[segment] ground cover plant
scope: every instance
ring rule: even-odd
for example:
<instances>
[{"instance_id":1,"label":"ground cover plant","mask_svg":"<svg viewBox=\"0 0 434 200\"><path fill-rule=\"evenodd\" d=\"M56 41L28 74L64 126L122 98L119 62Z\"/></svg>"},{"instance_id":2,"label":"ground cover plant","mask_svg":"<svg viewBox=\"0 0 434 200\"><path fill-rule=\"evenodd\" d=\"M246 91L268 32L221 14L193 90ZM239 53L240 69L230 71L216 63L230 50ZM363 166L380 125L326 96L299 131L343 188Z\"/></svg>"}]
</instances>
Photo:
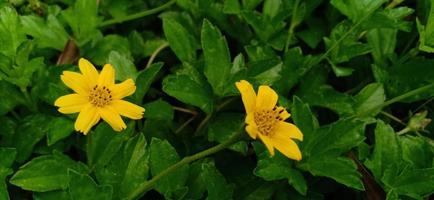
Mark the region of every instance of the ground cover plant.
<instances>
[{"instance_id":1,"label":"ground cover plant","mask_svg":"<svg viewBox=\"0 0 434 200\"><path fill-rule=\"evenodd\" d=\"M429 199L434 192L434 126L430 123L434 112L434 1L427 0L119 0L0 0L0 199L78 199L292 199Z\"/></svg>"}]
</instances>

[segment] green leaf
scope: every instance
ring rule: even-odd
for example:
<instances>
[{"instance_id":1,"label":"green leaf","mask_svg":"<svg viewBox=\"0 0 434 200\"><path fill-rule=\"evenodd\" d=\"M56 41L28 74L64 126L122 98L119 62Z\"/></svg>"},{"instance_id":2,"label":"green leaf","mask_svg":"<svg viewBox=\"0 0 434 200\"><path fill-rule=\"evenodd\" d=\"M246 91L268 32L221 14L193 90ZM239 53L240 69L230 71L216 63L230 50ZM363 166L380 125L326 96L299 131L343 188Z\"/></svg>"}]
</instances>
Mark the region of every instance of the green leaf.
<instances>
[{"instance_id":1,"label":"green leaf","mask_svg":"<svg viewBox=\"0 0 434 200\"><path fill-rule=\"evenodd\" d=\"M47 155L34 158L29 162L22 166L20 168L14 175L10 180L10 183L23 189L32 191L41 192L51 191L61 189L66 189L68 185L69 180L68 175L68 169L72 169L78 172L86 173L87 171L86 167L82 164L72 160L68 157L58 153L51 155Z\"/></svg>"},{"instance_id":2,"label":"green leaf","mask_svg":"<svg viewBox=\"0 0 434 200\"><path fill-rule=\"evenodd\" d=\"M273 157L268 157L268 153L264 152L259 156L259 160L257 166L254 171L255 175L260 177L267 181L272 181L276 180L287 179L290 185L291 185L301 194L306 195L307 189L307 185L306 181L301 173L297 170L292 167L292 161L285 157L279 154Z\"/></svg>"},{"instance_id":3,"label":"green leaf","mask_svg":"<svg viewBox=\"0 0 434 200\"><path fill-rule=\"evenodd\" d=\"M88 137L89 141L87 145L87 162L90 167L99 166L103 166L109 162L112 158L119 150L122 146L121 145L125 140L125 139L129 137L132 132L131 126L127 126L127 129L120 133L115 131L106 123L100 123L93 132L90 133Z\"/></svg>"},{"instance_id":4,"label":"green leaf","mask_svg":"<svg viewBox=\"0 0 434 200\"><path fill-rule=\"evenodd\" d=\"M14 146L17 150L17 155L16 162L21 163L28 159L32 153L34 146L45 136L47 129L47 125L50 119L50 117L46 115L40 114L36 114L34 115L29 115L20 121L19 125L13 137L14 141L15 141Z\"/></svg>"},{"instance_id":5,"label":"green leaf","mask_svg":"<svg viewBox=\"0 0 434 200\"><path fill-rule=\"evenodd\" d=\"M382 85L378 83L373 83L364 87L355 97L355 110L359 117L363 117L370 116L372 117L377 115L381 110L382 108L381 106L384 102L386 98L384 89Z\"/></svg>"},{"instance_id":6,"label":"green leaf","mask_svg":"<svg viewBox=\"0 0 434 200\"><path fill-rule=\"evenodd\" d=\"M73 35L76 40L78 46L82 46L86 43L91 40L94 35L98 32L97 27L100 21L98 17L98 6L96 1L81 0L77 0L72 7L69 8L65 11L62 14L66 21L72 29Z\"/></svg>"},{"instance_id":7,"label":"green leaf","mask_svg":"<svg viewBox=\"0 0 434 200\"><path fill-rule=\"evenodd\" d=\"M2 6L0 9L0 45L0 53L5 55L11 58L15 57L16 52L18 48L26 39L24 32L23 32L21 24L19 20L18 15L14 8L7 6Z\"/></svg>"},{"instance_id":8,"label":"green leaf","mask_svg":"<svg viewBox=\"0 0 434 200\"><path fill-rule=\"evenodd\" d=\"M417 22L417 27L419 34L419 49L422 51L433 53L434 51L434 3L431 2L431 8L427 18L427 21L425 25L422 25L420 21L419 20L415 21Z\"/></svg>"},{"instance_id":9,"label":"green leaf","mask_svg":"<svg viewBox=\"0 0 434 200\"><path fill-rule=\"evenodd\" d=\"M370 30L367 34L367 39L368 43L371 47L371 52L373 56L376 63L381 63L385 61L394 55L394 51L397 43L397 30L393 29L382 28L380 29L374 29Z\"/></svg>"},{"instance_id":10,"label":"green leaf","mask_svg":"<svg viewBox=\"0 0 434 200\"><path fill-rule=\"evenodd\" d=\"M377 126L375 130L375 145L373 153L371 159L367 160L365 164L372 172L374 176L377 180L381 180L386 182L390 181L395 178L398 172L400 163L401 156L401 152L398 139L394 131L391 126L386 124L382 121L378 121Z\"/></svg>"},{"instance_id":11,"label":"green leaf","mask_svg":"<svg viewBox=\"0 0 434 200\"><path fill-rule=\"evenodd\" d=\"M74 132L74 122L67 118L63 117L58 117L51 119L51 120L47 125L47 145L50 146L63 139L67 137L72 133Z\"/></svg>"},{"instance_id":12,"label":"green leaf","mask_svg":"<svg viewBox=\"0 0 434 200\"><path fill-rule=\"evenodd\" d=\"M52 48L61 51L63 50L68 40L69 35L65 30L63 26L54 15L48 15L46 21L40 17L32 16L21 16L21 22L25 33L33 37L36 43L39 48Z\"/></svg>"},{"instance_id":13,"label":"green leaf","mask_svg":"<svg viewBox=\"0 0 434 200\"><path fill-rule=\"evenodd\" d=\"M380 69L384 71L383 77L379 81L383 84L390 99L423 86L434 83L434 68L430 66L434 66L434 59L420 59L410 59L405 62L397 62L391 67ZM401 101L404 102L411 102L419 100L428 99L434 95L434 90L426 90L428 91L411 96Z\"/></svg>"},{"instance_id":14,"label":"green leaf","mask_svg":"<svg viewBox=\"0 0 434 200\"><path fill-rule=\"evenodd\" d=\"M313 143L315 136L316 132L319 127L319 124L316 118L310 109L308 104L302 102L301 99L296 96L294 96L293 100L293 104L291 108L291 113L294 121L297 126L302 132L304 136L303 142L300 144L303 146L309 146L312 141Z\"/></svg>"},{"instance_id":15,"label":"green leaf","mask_svg":"<svg viewBox=\"0 0 434 200\"><path fill-rule=\"evenodd\" d=\"M72 199L92 200L95 199L107 200L112 199L112 187L108 185L102 186L98 186L95 182L89 175L76 172L72 170L68 170L69 184L68 182L69 193Z\"/></svg>"},{"instance_id":16,"label":"green leaf","mask_svg":"<svg viewBox=\"0 0 434 200\"><path fill-rule=\"evenodd\" d=\"M239 14L241 10L241 6L240 5L239 0L225 0L224 3L224 5L223 12L227 14Z\"/></svg>"},{"instance_id":17,"label":"green leaf","mask_svg":"<svg viewBox=\"0 0 434 200\"><path fill-rule=\"evenodd\" d=\"M143 134L139 134L134 137L130 138L116 154L112 158L107 164L96 168L96 176L99 182L103 184L109 184L113 186L113 198L126 198L132 191L138 187L138 185L146 181L149 173L149 155L147 149L147 144Z\"/></svg>"},{"instance_id":18,"label":"green leaf","mask_svg":"<svg viewBox=\"0 0 434 200\"><path fill-rule=\"evenodd\" d=\"M13 173L13 170L9 167L11 167L15 159L17 153L15 148L6 148L0 147L0 199L9 199L9 197L6 183L5 182L6 177Z\"/></svg>"},{"instance_id":19,"label":"green leaf","mask_svg":"<svg viewBox=\"0 0 434 200\"><path fill-rule=\"evenodd\" d=\"M143 98L148 91L152 83L156 78L157 75L160 71L162 69L163 63L155 63L153 64L147 68L139 72L136 79L136 86L137 88L135 94L133 95L137 102L141 102Z\"/></svg>"},{"instance_id":20,"label":"green leaf","mask_svg":"<svg viewBox=\"0 0 434 200\"><path fill-rule=\"evenodd\" d=\"M412 197L416 199L422 199L423 196L428 196L434 193L434 168L428 168L424 169L410 169L412 170L407 169L392 182L389 183L393 186L393 190L400 194Z\"/></svg>"},{"instance_id":21,"label":"green leaf","mask_svg":"<svg viewBox=\"0 0 434 200\"><path fill-rule=\"evenodd\" d=\"M208 162L210 163L205 163L200 167L202 167L202 171L201 175L203 182L204 185L206 185L207 191L207 199L212 200L217 200L232 199L232 195L234 190L234 186L231 184L227 183L227 182L222 174L218 171L213 162Z\"/></svg>"},{"instance_id":22,"label":"green leaf","mask_svg":"<svg viewBox=\"0 0 434 200\"><path fill-rule=\"evenodd\" d=\"M148 119L153 119L167 121L172 121L174 117L174 111L171 105L167 102L160 99L146 104L145 103L144 107L146 110L145 114L144 112L144 117Z\"/></svg>"},{"instance_id":23,"label":"green leaf","mask_svg":"<svg viewBox=\"0 0 434 200\"><path fill-rule=\"evenodd\" d=\"M219 172L214 163L211 159L205 159L192 163L190 166L190 170L188 180L188 184L189 190L185 197L185 198L190 199L201 199L205 194L208 199L233 199L234 185L226 181L224 176Z\"/></svg>"},{"instance_id":24,"label":"green leaf","mask_svg":"<svg viewBox=\"0 0 434 200\"><path fill-rule=\"evenodd\" d=\"M155 138L152 138L150 146L150 163L151 173L153 177L159 174L166 169L180 160L180 158L175 149L171 146L169 142ZM160 179L154 186L156 190L162 194L167 198L173 197L175 191L182 188L186 182L188 174L188 166L182 166L168 175Z\"/></svg>"},{"instance_id":25,"label":"green leaf","mask_svg":"<svg viewBox=\"0 0 434 200\"><path fill-rule=\"evenodd\" d=\"M13 173L13 170L7 167L1 166L0 167L0 198L2 199L9 200L10 198L9 199L8 189L7 185L5 181L7 177L8 176Z\"/></svg>"},{"instance_id":26,"label":"green leaf","mask_svg":"<svg viewBox=\"0 0 434 200\"><path fill-rule=\"evenodd\" d=\"M137 76L137 70L133 62L125 56L116 51L111 51L108 57L107 62L107 63L112 64L116 72L115 75L116 75L115 79L119 81L123 81L128 79L132 79L135 80Z\"/></svg>"},{"instance_id":27,"label":"green leaf","mask_svg":"<svg viewBox=\"0 0 434 200\"><path fill-rule=\"evenodd\" d=\"M167 17L163 17L163 29L165 36L167 39L171 48L178 58L180 60L184 62L194 62L196 58L196 50L198 45L194 35L189 32L183 25L173 18Z\"/></svg>"},{"instance_id":28,"label":"green leaf","mask_svg":"<svg viewBox=\"0 0 434 200\"><path fill-rule=\"evenodd\" d=\"M203 22L201 34L201 41L204 54L205 64L204 72L209 82L213 88L214 93L219 96L224 96L227 85L227 81L231 72L231 63L230 54L226 40L218 28L211 24L208 20L204 20Z\"/></svg>"},{"instance_id":29,"label":"green leaf","mask_svg":"<svg viewBox=\"0 0 434 200\"><path fill-rule=\"evenodd\" d=\"M169 95L176 98L184 103L199 107L204 111L208 113L213 110L213 99L212 92L208 88L208 87L200 84L191 79L191 77L186 75L169 75L164 78L163 83L163 91Z\"/></svg>"},{"instance_id":30,"label":"green leaf","mask_svg":"<svg viewBox=\"0 0 434 200\"><path fill-rule=\"evenodd\" d=\"M0 115L3 115L7 113L11 110L16 106L24 103L24 97L17 87L5 81L1 80L0 81Z\"/></svg>"},{"instance_id":31,"label":"green leaf","mask_svg":"<svg viewBox=\"0 0 434 200\"><path fill-rule=\"evenodd\" d=\"M404 160L410 163L416 168L428 168L432 167L432 159L434 156L434 151L431 150L431 146L429 144L429 139L424 137L419 137L407 135L406 136L400 137L400 143L402 151L402 155L403 159Z\"/></svg>"},{"instance_id":32,"label":"green leaf","mask_svg":"<svg viewBox=\"0 0 434 200\"><path fill-rule=\"evenodd\" d=\"M56 191L42 192L34 192L33 195L33 199L38 200L60 200L58 199L67 200L71 200L71 198L67 191L63 190L54 190Z\"/></svg>"},{"instance_id":33,"label":"green leaf","mask_svg":"<svg viewBox=\"0 0 434 200\"><path fill-rule=\"evenodd\" d=\"M353 106L354 102L353 98L350 95L336 91L332 86L325 84L327 80L325 68L316 68L308 73L300 84L299 89L295 94L311 106L319 106L323 107L328 108L338 113L340 116L348 114L353 114L354 110Z\"/></svg>"},{"instance_id":34,"label":"green leaf","mask_svg":"<svg viewBox=\"0 0 434 200\"><path fill-rule=\"evenodd\" d=\"M208 141L216 141L222 143L228 140L232 136L244 130L244 121L245 115L240 114L236 113L223 113L219 115L210 123L208 133ZM241 153L245 155L248 149L247 143L244 141L240 141L228 147L233 150Z\"/></svg>"},{"instance_id":35,"label":"green leaf","mask_svg":"<svg viewBox=\"0 0 434 200\"><path fill-rule=\"evenodd\" d=\"M358 22L364 18L368 15L369 15L377 9L384 3L388 1L384 0L332 0L330 3L335 7L342 13L352 20L354 22Z\"/></svg>"},{"instance_id":36,"label":"green leaf","mask_svg":"<svg viewBox=\"0 0 434 200\"><path fill-rule=\"evenodd\" d=\"M360 190L364 190L363 184L361 180L361 175L358 173L356 164L351 160L347 158L341 157L323 157L308 162L308 166L304 166L312 175L317 176L323 176L331 178L338 182L343 184L349 187L354 188Z\"/></svg>"},{"instance_id":37,"label":"green leaf","mask_svg":"<svg viewBox=\"0 0 434 200\"><path fill-rule=\"evenodd\" d=\"M110 52L115 51L120 54L119 57L126 57L127 59L131 59L131 51L130 53L131 46L127 39L119 35L110 34L105 36L104 36L93 42L91 46L85 46L83 49L83 54L87 58L92 61L93 64L97 65L102 66L110 62L109 61ZM124 66L121 62L120 68Z\"/></svg>"}]
</instances>

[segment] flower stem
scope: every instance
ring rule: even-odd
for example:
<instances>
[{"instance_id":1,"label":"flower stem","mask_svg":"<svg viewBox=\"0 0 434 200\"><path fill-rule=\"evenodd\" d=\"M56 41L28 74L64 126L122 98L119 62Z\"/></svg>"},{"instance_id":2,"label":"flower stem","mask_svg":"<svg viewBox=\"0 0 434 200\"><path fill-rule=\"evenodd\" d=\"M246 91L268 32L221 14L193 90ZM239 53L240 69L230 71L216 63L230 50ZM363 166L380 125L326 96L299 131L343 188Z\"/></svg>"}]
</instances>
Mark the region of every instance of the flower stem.
<instances>
[{"instance_id":1,"label":"flower stem","mask_svg":"<svg viewBox=\"0 0 434 200\"><path fill-rule=\"evenodd\" d=\"M152 188L158 180L164 177L174 171L185 165L197 160L205 157L220 151L226 148L240 140L244 132L243 133L242 131L237 133L230 138L226 141L215 146L195 154L190 156L185 157L181 160L160 173L152 178L152 179L143 183L136 188L136 189L126 198L130 200L135 199L142 195L145 192Z\"/></svg>"},{"instance_id":2,"label":"flower stem","mask_svg":"<svg viewBox=\"0 0 434 200\"><path fill-rule=\"evenodd\" d=\"M291 43L294 32L295 27L299 25L300 22L295 20L298 14L298 9L300 5L300 0L296 0L294 3L294 6L291 18L291 22L290 26L288 30L288 36L286 42L285 48L285 52L287 52L289 48L290 44Z\"/></svg>"},{"instance_id":3,"label":"flower stem","mask_svg":"<svg viewBox=\"0 0 434 200\"><path fill-rule=\"evenodd\" d=\"M130 15L125 16L123 17L112 19L105 21L100 24L100 27L103 27L119 23L122 23L126 21L134 20L140 18L157 13L169 7L177 1L175 0L170 0L170 1L156 8L151 9L140 12Z\"/></svg>"}]
</instances>

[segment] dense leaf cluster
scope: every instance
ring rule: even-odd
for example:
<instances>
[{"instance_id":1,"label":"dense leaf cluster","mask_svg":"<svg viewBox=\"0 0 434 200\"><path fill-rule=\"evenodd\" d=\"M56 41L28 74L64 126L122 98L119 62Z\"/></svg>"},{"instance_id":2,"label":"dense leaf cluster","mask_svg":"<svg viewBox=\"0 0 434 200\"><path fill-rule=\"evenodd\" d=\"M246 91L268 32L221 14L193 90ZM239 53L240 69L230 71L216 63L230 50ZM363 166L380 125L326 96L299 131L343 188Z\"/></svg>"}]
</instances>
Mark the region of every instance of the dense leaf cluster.
<instances>
[{"instance_id":1,"label":"dense leaf cluster","mask_svg":"<svg viewBox=\"0 0 434 200\"><path fill-rule=\"evenodd\" d=\"M434 0L330 0L173 0L169 1L151 0L11 0L0 5L0 199L127 199L145 184L185 157L226 141L233 135L244 131L244 109L234 82L244 79L256 86L269 85L279 93L279 103L292 113L291 119L304 133L304 141L299 143L304 158L299 162L290 160L280 154L270 157L263 144L246 137L225 150L182 166L158 180L149 190L143 192L144 199L358 199L426 199L434 193L434 128L427 118L434 117ZM129 122L127 129L120 133L114 132L105 122L101 122L86 136L74 133L74 115L61 115L52 104L56 98L69 92L59 79L63 70L78 71L75 62L81 56L100 66L110 62L116 70L116 81L135 79L137 91L128 100L145 107L145 119Z\"/></svg>"}]
</instances>

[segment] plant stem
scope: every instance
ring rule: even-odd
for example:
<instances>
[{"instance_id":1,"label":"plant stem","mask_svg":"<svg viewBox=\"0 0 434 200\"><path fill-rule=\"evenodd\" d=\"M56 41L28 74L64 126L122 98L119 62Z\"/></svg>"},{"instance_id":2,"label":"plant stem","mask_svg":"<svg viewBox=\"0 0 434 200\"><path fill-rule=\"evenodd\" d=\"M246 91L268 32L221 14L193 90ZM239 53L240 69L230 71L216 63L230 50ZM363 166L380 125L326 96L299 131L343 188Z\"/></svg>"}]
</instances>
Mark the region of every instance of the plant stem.
<instances>
[{"instance_id":1,"label":"plant stem","mask_svg":"<svg viewBox=\"0 0 434 200\"><path fill-rule=\"evenodd\" d=\"M152 54L150 57L146 66L145 69L150 67L152 64L154 60L160 51L161 51L165 48L169 46L169 43L165 42L157 48Z\"/></svg>"},{"instance_id":2,"label":"plant stem","mask_svg":"<svg viewBox=\"0 0 434 200\"><path fill-rule=\"evenodd\" d=\"M434 87L434 83L431 83L431 84L421 87L411 91L399 96L393 98L385 102L378 107L384 107L402 100L415 95L423 92Z\"/></svg>"},{"instance_id":3,"label":"plant stem","mask_svg":"<svg viewBox=\"0 0 434 200\"><path fill-rule=\"evenodd\" d=\"M285 48L285 52L287 52L289 48L290 43L291 43L295 27L299 25L300 22L298 22L296 21L296 17L298 14L298 9L300 2L300 0L296 0L294 3L294 9L292 13L291 19L291 23L289 28L288 31L288 36L286 42Z\"/></svg>"},{"instance_id":4,"label":"plant stem","mask_svg":"<svg viewBox=\"0 0 434 200\"><path fill-rule=\"evenodd\" d=\"M377 109L383 108L389 105L405 99L412 96L416 95L430 89L434 88L434 83L431 83L431 84L418 88L403 94L399 96L393 98L387 101L386 101L380 105L371 109L366 110L365 112L361 113L361 115L364 115Z\"/></svg>"},{"instance_id":5,"label":"plant stem","mask_svg":"<svg viewBox=\"0 0 434 200\"><path fill-rule=\"evenodd\" d=\"M98 26L103 27L119 23L122 23L126 21L134 20L140 18L157 13L169 7L177 1L175 0L170 0L170 1L164 4L159 7L137 13L123 17L112 19L103 22Z\"/></svg>"},{"instance_id":6,"label":"plant stem","mask_svg":"<svg viewBox=\"0 0 434 200\"><path fill-rule=\"evenodd\" d=\"M225 142L200 152L190 156L185 157L181 160L160 173L152 178L151 180L145 182L140 185L129 195L127 199L131 200L137 198L145 192L152 188L155 183L160 179L183 166L192 162L210 155L220 151L239 141L244 132L241 131L234 135L226 141Z\"/></svg>"}]
</instances>

